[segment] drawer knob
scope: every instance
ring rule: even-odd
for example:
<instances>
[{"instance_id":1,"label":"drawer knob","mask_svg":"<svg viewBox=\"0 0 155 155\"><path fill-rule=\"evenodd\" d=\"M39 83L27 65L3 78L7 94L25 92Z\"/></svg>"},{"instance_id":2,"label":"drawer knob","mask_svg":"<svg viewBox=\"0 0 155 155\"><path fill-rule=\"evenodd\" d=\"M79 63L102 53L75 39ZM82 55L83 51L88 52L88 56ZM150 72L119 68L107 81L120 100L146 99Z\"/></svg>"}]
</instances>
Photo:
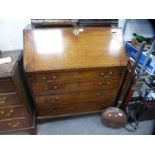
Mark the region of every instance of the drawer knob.
<instances>
[{"instance_id":1,"label":"drawer knob","mask_svg":"<svg viewBox=\"0 0 155 155\"><path fill-rule=\"evenodd\" d=\"M104 76L105 75L104 72L101 72L101 75Z\"/></svg>"},{"instance_id":2,"label":"drawer knob","mask_svg":"<svg viewBox=\"0 0 155 155\"><path fill-rule=\"evenodd\" d=\"M101 82L99 82L98 85L102 86L104 84ZM110 82L106 82L106 85L110 85Z\"/></svg>"},{"instance_id":3,"label":"drawer knob","mask_svg":"<svg viewBox=\"0 0 155 155\"><path fill-rule=\"evenodd\" d=\"M46 90L50 90L48 91L53 90L55 90L59 87L55 86L52 88L54 89L49 89L46 85L44 88Z\"/></svg>"},{"instance_id":4,"label":"drawer knob","mask_svg":"<svg viewBox=\"0 0 155 155\"><path fill-rule=\"evenodd\" d=\"M57 89L59 87L55 86L54 85L54 89Z\"/></svg>"},{"instance_id":5,"label":"drawer knob","mask_svg":"<svg viewBox=\"0 0 155 155\"><path fill-rule=\"evenodd\" d=\"M13 124L10 122L8 124L9 126L14 128L19 126L20 124L20 122L17 122Z\"/></svg>"},{"instance_id":6,"label":"drawer knob","mask_svg":"<svg viewBox=\"0 0 155 155\"><path fill-rule=\"evenodd\" d=\"M48 90L48 87L45 86L44 89L47 90Z\"/></svg>"},{"instance_id":7,"label":"drawer knob","mask_svg":"<svg viewBox=\"0 0 155 155\"><path fill-rule=\"evenodd\" d=\"M1 102L0 100L0 104L2 104L6 103L5 99L4 101L3 99Z\"/></svg>"},{"instance_id":8,"label":"drawer knob","mask_svg":"<svg viewBox=\"0 0 155 155\"><path fill-rule=\"evenodd\" d=\"M57 100L61 97L56 96L58 97L55 97L56 101Z\"/></svg>"},{"instance_id":9,"label":"drawer knob","mask_svg":"<svg viewBox=\"0 0 155 155\"><path fill-rule=\"evenodd\" d=\"M3 97L1 101L0 99L0 104L2 104L6 103L7 98L5 97Z\"/></svg>"},{"instance_id":10,"label":"drawer knob","mask_svg":"<svg viewBox=\"0 0 155 155\"><path fill-rule=\"evenodd\" d=\"M56 75L53 75L52 78L55 79L56 79Z\"/></svg>"},{"instance_id":11,"label":"drawer knob","mask_svg":"<svg viewBox=\"0 0 155 155\"><path fill-rule=\"evenodd\" d=\"M7 113L6 113L3 111L0 112L2 116L3 115L5 114L5 116L11 116L11 114L15 111L12 109Z\"/></svg>"},{"instance_id":12,"label":"drawer knob","mask_svg":"<svg viewBox=\"0 0 155 155\"><path fill-rule=\"evenodd\" d=\"M0 112L2 116L4 113L4 111L2 111Z\"/></svg>"},{"instance_id":13,"label":"drawer knob","mask_svg":"<svg viewBox=\"0 0 155 155\"><path fill-rule=\"evenodd\" d=\"M56 100L59 100L59 97L56 97L52 98L48 98L47 100L51 102L56 102Z\"/></svg>"},{"instance_id":14,"label":"drawer knob","mask_svg":"<svg viewBox=\"0 0 155 155\"><path fill-rule=\"evenodd\" d=\"M110 70L109 74L105 75L104 72L101 72L101 76L104 76L102 77L107 78L109 77L113 74Z\"/></svg>"},{"instance_id":15,"label":"drawer knob","mask_svg":"<svg viewBox=\"0 0 155 155\"><path fill-rule=\"evenodd\" d=\"M9 112L4 115L8 116L11 116L14 111L15 110L11 109L10 112Z\"/></svg>"},{"instance_id":16,"label":"drawer knob","mask_svg":"<svg viewBox=\"0 0 155 155\"><path fill-rule=\"evenodd\" d=\"M110 82L105 83L108 85L110 85Z\"/></svg>"},{"instance_id":17,"label":"drawer knob","mask_svg":"<svg viewBox=\"0 0 155 155\"><path fill-rule=\"evenodd\" d=\"M3 97L2 100L7 100L7 98L5 97Z\"/></svg>"},{"instance_id":18,"label":"drawer knob","mask_svg":"<svg viewBox=\"0 0 155 155\"><path fill-rule=\"evenodd\" d=\"M98 85L102 86L102 82L99 82Z\"/></svg>"},{"instance_id":19,"label":"drawer knob","mask_svg":"<svg viewBox=\"0 0 155 155\"><path fill-rule=\"evenodd\" d=\"M48 79L44 76L44 77L41 78L44 80Z\"/></svg>"}]
</instances>

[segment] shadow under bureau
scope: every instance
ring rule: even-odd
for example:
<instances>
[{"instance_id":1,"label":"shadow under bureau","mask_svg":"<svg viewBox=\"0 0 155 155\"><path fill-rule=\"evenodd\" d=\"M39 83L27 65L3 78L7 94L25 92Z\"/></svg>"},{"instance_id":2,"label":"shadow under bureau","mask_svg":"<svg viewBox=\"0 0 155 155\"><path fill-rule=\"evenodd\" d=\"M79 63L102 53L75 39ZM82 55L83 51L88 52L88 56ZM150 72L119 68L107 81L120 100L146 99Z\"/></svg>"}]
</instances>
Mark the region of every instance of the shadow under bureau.
<instances>
[{"instance_id":1,"label":"shadow under bureau","mask_svg":"<svg viewBox=\"0 0 155 155\"><path fill-rule=\"evenodd\" d=\"M107 27L86 27L82 28L78 27L44 28L33 28L29 26L24 29L24 70L25 70L28 82L37 112L37 120L43 121L50 118L82 114L97 112L101 111L107 107L114 105L126 71L127 63L127 59L123 45L122 35L120 29L114 29Z\"/></svg>"}]
</instances>

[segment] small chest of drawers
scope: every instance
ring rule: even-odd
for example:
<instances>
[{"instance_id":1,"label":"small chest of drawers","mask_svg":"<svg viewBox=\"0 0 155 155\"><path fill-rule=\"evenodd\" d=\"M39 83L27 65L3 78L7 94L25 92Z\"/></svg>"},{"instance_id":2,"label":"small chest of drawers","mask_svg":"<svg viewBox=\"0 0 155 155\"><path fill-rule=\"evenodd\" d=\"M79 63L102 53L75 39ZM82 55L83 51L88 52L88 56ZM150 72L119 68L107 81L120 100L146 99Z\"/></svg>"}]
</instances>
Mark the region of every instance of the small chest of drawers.
<instances>
[{"instance_id":1,"label":"small chest of drawers","mask_svg":"<svg viewBox=\"0 0 155 155\"><path fill-rule=\"evenodd\" d=\"M35 106L37 110L37 116L38 120L45 120L49 118L66 116L83 114L97 112L104 110L106 107L113 106L117 98L126 70L127 60L123 46L123 42L121 38L121 33L120 29L116 29L114 34L113 28L99 27L86 27L79 31L78 35L74 35L75 28L52 28L40 29L42 28L34 29L29 27L24 30L24 67ZM76 28L77 31L82 29L80 28Z\"/></svg>"},{"instance_id":2,"label":"small chest of drawers","mask_svg":"<svg viewBox=\"0 0 155 155\"><path fill-rule=\"evenodd\" d=\"M0 134L6 134L19 132L20 133L26 132L27 133L33 134L35 133L34 122L34 117L32 109L30 105L29 99L26 93L26 91L24 85L24 77L22 69L22 51L10 51L6 52L0 53L0 58L7 57L11 57L11 61L10 63L2 64L0 66Z\"/></svg>"}]
</instances>

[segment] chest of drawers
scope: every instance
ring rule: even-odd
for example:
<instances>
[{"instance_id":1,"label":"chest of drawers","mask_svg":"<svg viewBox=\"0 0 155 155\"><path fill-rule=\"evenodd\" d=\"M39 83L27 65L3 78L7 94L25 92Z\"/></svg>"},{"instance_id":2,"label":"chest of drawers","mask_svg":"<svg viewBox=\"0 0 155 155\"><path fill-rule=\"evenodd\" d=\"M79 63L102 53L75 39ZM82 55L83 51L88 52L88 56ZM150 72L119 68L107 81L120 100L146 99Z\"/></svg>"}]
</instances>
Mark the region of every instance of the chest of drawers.
<instances>
[{"instance_id":1,"label":"chest of drawers","mask_svg":"<svg viewBox=\"0 0 155 155\"><path fill-rule=\"evenodd\" d=\"M50 118L74 115L90 113L102 111L107 107L114 105L126 71L127 60L123 46L123 43L120 29L113 30L107 27L102 27L70 28L58 28L34 29L28 26L24 31L24 67L29 85L33 98L34 103L37 110L37 116L38 120L45 120Z\"/></svg>"},{"instance_id":2,"label":"chest of drawers","mask_svg":"<svg viewBox=\"0 0 155 155\"><path fill-rule=\"evenodd\" d=\"M26 88L23 86L27 84L25 84L22 66L22 51L10 51L6 52L0 53L1 58L9 56L9 58L10 56L12 61L9 63L0 65L0 134L4 134L17 133L15 132L21 133L25 132L27 133L34 134L35 132L34 121L34 117L32 109L29 103L29 99L26 93Z\"/></svg>"}]
</instances>

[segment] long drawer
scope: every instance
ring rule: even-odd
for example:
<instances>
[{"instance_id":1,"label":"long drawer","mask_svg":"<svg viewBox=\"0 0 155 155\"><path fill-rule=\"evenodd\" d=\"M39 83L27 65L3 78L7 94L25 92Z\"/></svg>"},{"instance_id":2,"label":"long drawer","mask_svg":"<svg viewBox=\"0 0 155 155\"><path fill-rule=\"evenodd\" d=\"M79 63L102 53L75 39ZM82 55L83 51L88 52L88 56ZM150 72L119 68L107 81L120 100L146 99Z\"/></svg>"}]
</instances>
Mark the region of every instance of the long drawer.
<instances>
[{"instance_id":1,"label":"long drawer","mask_svg":"<svg viewBox=\"0 0 155 155\"><path fill-rule=\"evenodd\" d=\"M5 93L14 92L15 91L15 87L12 81L10 80L12 79L6 78L4 79L0 79L0 93Z\"/></svg>"},{"instance_id":2,"label":"long drawer","mask_svg":"<svg viewBox=\"0 0 155 155\"><path fill-rule=\"evenodd\" d=\"M56 116L66 115L75 114L86 113L98 111L101 111L106 108L113 105L114 103L112 101L106 100L107 101L93 102L79 103L68 105L63 105L47 107L40 107L40 109L38 111L38 115L39 117L44 116L44 117L47 116L54 116L58 115Z\"/></svg>"},{"instance_id":3,"label":"long drawer","mask_svg":"<svg viewBox=\"0 0 155 155\"><path fill-rule=\"evenodd\" d=\"M7 107L1 107L0 110L0 120L6 119L10 119L15 118L22 117L26 116L26 114L23 106L9 106Z\"/></svg>"},{"instance_id":4,"label":"long drawer","mask_svg":"<svg viewBox=\"0 0 155 155\"><path fill-rule=\"evenodd\" d=\"M5 106L14 105L18 105L20 103L19 98L16 92L12 92L14 93L10 93L0 94L0 107Z\"/></svg>"},{"instance_id":5,"label":"long drawer","mask_svg":"<svg viewBox=\"0 0 155 155\"><path fill-rule=\"evenodd\" d=\"M120 84L120 79L114 79L114 80L98 81L100 82L94 81L96 82L73 82L59 83L51 84L39 83L35 83L32 85L33 93L36 95L41 95L52 94L65 93L69 93L79 91L83 91L100 90L115 89L119 88Z\"/></svg>"},{"instance_id":6,"label":"long drawer","mask_svg":"<svg viewBox=\"0 0 155 155\"><path fill-rule=\"evenodd\" d=\"M75 81L95 80L101 80L109 78L118 78L124 74L124 69L119 67L120 68L114 67L116 68L105 68L94 70L88 70L72 71L58 72L54 72L38 73L34 74L34 79L32 79L36 82L42 82L49 83L67 81ZM31 81L31 78L30 79Z\"/></svg>"},{"instance_id":7,"label":"long drawer","mask_svg":"<svg viewBox=\"0 0 155 155\"><path fill-rule=\"evenodd\" d=\"M40 96L36 96L35 99L36 106L42 107L43 106L48 106L46 107L53 105L58 105L74 103L79 102L86 102L96 100L102 100L109 99L109 98L114 101L116 97L117 93L117 91L115 90L106 90L104 91L91 91L81 92L65 94L52 95Z\"/></svg>"},{"instance_id":8,"label":"long drawer","mask_svg":"<svg viewBox=\"0 0 155 155\"><path fill-rule=\"evenodd\" d=\"M0 121L0 133L3 131L8 132L6 131L11 131L19 129L29 128L30 127L30 123L28 119L29 118L24 117L22 118L14 119L2 121Z\"/></svg>"}]
</instances>

